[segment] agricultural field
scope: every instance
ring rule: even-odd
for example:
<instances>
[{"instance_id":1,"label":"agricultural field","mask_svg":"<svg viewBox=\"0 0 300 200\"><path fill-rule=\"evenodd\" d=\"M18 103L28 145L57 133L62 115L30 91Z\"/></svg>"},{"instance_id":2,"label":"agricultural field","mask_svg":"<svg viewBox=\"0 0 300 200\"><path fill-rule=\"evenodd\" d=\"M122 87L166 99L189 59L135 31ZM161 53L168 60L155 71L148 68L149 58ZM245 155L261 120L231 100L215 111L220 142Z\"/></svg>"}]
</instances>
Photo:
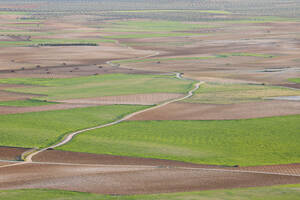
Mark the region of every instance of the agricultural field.
<instances>
[{"instance_id":1,"label":"agricultural field","mask_svg":"<svg viewBox=\"0 0 300 200\"><path fill-rule=\"evenodd\" d=\"M19 88L10 88L5 91L13 92L28 93L41 96L37 99L44 100L56 100L69 99L84 98L121 95L151 93L184 93L192 88L193 82L191 81L182 81L171 75L169 76L137 75L115 74L108 74L106 75L101 75L80 77L68 78L59 78L55 79L51 78L28 78L6 79L0 80L0 84L10 84L31 86L33 87ZM158 87L162 85L166 85L166 87Z\"/></svg>"},{"instance_id":2,"label":"agricultural field","mask_svg":"<svg viewBox=\"0 0 300 200\"><path fill-rule=\"evenodd\" d=\"M299 128L299 115L292 116L258 119L226 121L167 121L127 122L114 126L88 132L73 139L75 140L59 149L70 151L75 151L102 154L121 155L135 157L147 157L182 161L201 164L222 165L233 166L235 165L248 166L295 163L299 163L298 153L299 155L298 144L299 136L298 132ZM261 153L265 156L260 157ZM283 136L282 132L286 133Z\"/></svg>"},{"instance_id":3,"label":"agricultural field","mask_svg":"<svg viewBox=\"0 0 300 200\"><path fill-rule=\"evenodd\" d=\"M278 186L258 188L235 189L233 190L221 190L200 192L182 193L169 194L151 195L117 196L100 195L85 193L69 192L65 191L53 190L26 190L4 191L0 191L0 197L4 198L8 200L15 200L21 198L25 200L29 200L33 198L42 198L46 200L57 200L62 198L67 199L73 199L75 200L83 198L87 200L136 200L140 199L149 200L164 200L168 199L172 200L176 200L180 199L184 200L189 199L210 200L217 200L227 198L225 199L257 200L265 198L271 198L277 200L293 200L298 198L299 194L299 185L289 185L285 186Z\"/></svg>"},{"instance_id":4,"label":"agricultural field","mask_svg":"<svg viewBox=\"0 0 300 200\"><path fill-rule=\"evenodd\" d=\"M103 106L84 108L80 108L56 111L34 112L20 114L2 115L0 116L1 126L1 146L29 147L30 148L38 147L39 148L51 145L62 138L70 132L82 129L107 123L120 118L125 115L144 108L143 106L138 106L114 105L112 106Z\"/></svg>"},{"instance_id":5,"label":"agricultural field","mask_svg":"<svg viewBox=\"0 0 300 200\"><path fill-rule=\"evenodd\" d=\"M253 0L249 1L217 0L196 1L192 0L113 0L0 0L0 199L43 199L47 200L70 199L108 199L117 200L153 199L157 200L240 199L299 199L300 169L299 145L300 115L300 2L296 0Z\"/></svg>"}]
</instances>

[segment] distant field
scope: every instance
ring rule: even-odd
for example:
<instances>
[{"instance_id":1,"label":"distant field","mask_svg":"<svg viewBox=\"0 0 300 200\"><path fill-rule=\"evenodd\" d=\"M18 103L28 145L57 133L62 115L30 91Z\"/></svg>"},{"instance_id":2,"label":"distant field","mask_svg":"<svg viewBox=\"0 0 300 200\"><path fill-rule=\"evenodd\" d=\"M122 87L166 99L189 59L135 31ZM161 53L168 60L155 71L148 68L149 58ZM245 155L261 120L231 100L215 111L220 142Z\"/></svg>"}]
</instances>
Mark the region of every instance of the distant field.
<instances>
[{"instance_id":1,"label":"distant field","mask_svg":"<svg viewBox=\"0 0 300 200\"><path fill-rule=\"evenodd\" d=\"M132 59L124 60L114 61L111 63L117 63L122 64L127 63L131 63L148 62L152 62L165 61L169 61L186 60L202 60L216 58L215 56L208 56L206 57L185 57L169 58L165 58L149 59Z\"/></svg>"},{"instance_id":2,"label":"distant field","mask_svg":"<svg viewBox=\"0 0 300 200\"><path fill-rule=\"evenodd\" d=\"M258 85L234 84L224 84L210 83L206 83L199 88L194 96L190 98L185 100L185 102L197 103L220 104L226 104L237 103L258 101L262 101L266 98L282 96L300 96L300 91L295 90L281 87L270 86Z\"/></svg>"},{"instance_id":3,"label":"distant field","mask_svg":"<svg viewBox=\"0 0 300 200\"><path fill-rule=\"evenodd\" d=\"M225 54L220 54L216 55L201 57L180 57L162 58L158 58L140 59L131 59L123 60L113 61L113 63L120 63L118 64L130 63L149 62L167 61L171 61L190 60L202 60L218 58L225 58L233 56L240 56L253 57L268 58L272 58L275 56L271 55L263 54L245 53L223 53Z\"/></svg>"},{"instance_id":4,"label":"distant field","mask_svg":"<svg viewBox=\"0 0 300 200\"><path fill-rule=\"evenodd\" d=\"M250 53L243 53L237 52L239 53L227 53L219 54L219 56L224 57L236 56L240 56L255 57L270 58L272 58L276 56L266 54L262 54Z\"/></svg>"},{"instance_id":5,"label":"distant field","mask_svg":"<svg viewBox=\"0 0 300 200\"><path fill-rule=\"evenodd\" d=\"M55 44L75 44L73 43L80 44L86 44L95 43L95 44L103 42L112 42L111 40L103 39L31 39L33 40L25 41L0 41L0 46L29 46L36 45ZM43 35L43 33L33 33L32 35ZM29 35L31 35L32 34L30 32ZM22 35L21 33L20 35Z\"/></svg>"},{"instance_id":6,"label":"distant field","mask_svg":"<svg viewBox=\"0 0 300 200\"><path fill-rule=\"evenodd\" d=\"M51 111L33 113L2 115L0 117L0 146L30 147L44 147L54 143L61 139L64 135L73 131L111 122L125 115L146 107L142 106L114 105L116 106L103 106L84 108L79 108L67 110Z\"/></svg>"},{"instance_id":7,"label":"distant field","mask_svg":"<svg viewBox=\"0 0 300 200\"><path fill-rule=\"evenodd\" d=\"M27 200L80 200L147 200L225 200L261 200L265 199L280 200L298 200L300 195L300 185L286 185L282 186L263 187L251 188L246 188L226 190L221 190L203 191L197 192L175 193L163 194L143 195L121 196L117 196L103 195L87 193L76 192L57 190L35 189L20 190L0 191L0 198L7 200L20 200L18 199Z\"/></svg>"},{"instance_id":8,"label":"distant field","mask_svg":"<svg viewBox=\"0 0 300 200\"><path fill-rule=\"evenodd\" d=\"M300 115L290 116L255 119L241 120L215 121L136 121L124 122L114 126L88 132L78 136L68 144L59 148L62 150L103 154L157 158L184 161L189 162L206 164L251 166L256 165L282 164L285 163L296 163L300 162L299 156L300 150L299 142L300 138L299 132L300 128Z\"/></svg>"},{"instance_id":9,"label":"distant field","mask_svg":"<svg viewBox=\"0 0 300 200\"><path fill-rule=\"evenodd\" d=\"M135 39L142 38L147 38L164 37L178 37L187 36L200 35L202 34L186 33L143 33L141 34L128 34L120 35L104 36L104 38L111 39L132 39L137 38Z\"/></svg>"},{"instance_id":10,"label":"distant field","mask_svg":"<svg viewBox=\"0 0 300 200\"><path fill-rule=\"evenodd\" d=\"M109 74L105 75L99 75L83 77L69 78L55 78L51 79L43 78L19 78L1 79L0 83L7 84L12 84L31 85L34 87L18 88L9 89L9 91L36 94L46 95L37 99L42 100L56 100L78 98L84 98L106 96L151 93L185 93L192 87L193 83L192 81L180 80L171 75L140 75L118 74Z\"/></svg>"},{"instance_id":11,"label":"distant field","mask_svg":"<svg viewBox=\"0 0 300 200\"><path fill-rule=\"evenodd\" d=\"M293 78L288 80L291 82L298 83L300 83L300 78Z\"/></svg>"},{"instance_id":12,"label":"distant field","mask_svg":"<svg viewBox=\"0 0 300 200\"><path fill-rule=\"evenodd\" d=\"M50 102L38 100L30 99L26 100L22 100L12 101L0 101L0 106L11 106L22 107L33 106L37 106L48 105L55 104L55 102Z\"/></svg>"},{"instance_id":13,"label":"distant field","mask_svg":"<svg viewBox=\"0 0 300 200\"><path fill-rule=\"evenodd\" d=\"M132 20L128 21L121 21L109 24L103 27L116 30L121 29L129 31L127 32L136 31L141 31L141 30L145 32L162 32L181 31L185 31L198 29L205 28L216 27L212 25L206 25L194 23L188 23L173 21L152 20L151 21L147 20Z\"/></svg>"},{"instance_id":14,"label":"distant field","mask_svg":"<svg viewBox=\"0 0 300 200\"><path fill-rule=\"evenodd\" d=\"M31 13L29 12L15 11L0 11L0 15L28 15Z\"/></svg>"},{"instance_id":15,"label":"distant field","mask_svg":"<svg viewBox=\"0 0 300 200\"><path fill-rule=\"evenodd\" d=\"M118 33L119 32L133 32L130 34L125 34L106 36L103 38L114 39L123 39L144 38L167 37L178 37L185 36L202 35L199 33L194 33L174 32L177 31L187 31L200 29L205 28L211 28L216 26L210 25L206 25L194 23L188 23L172 21L167 21L155 20L151 21L147 20L132 20L124 22L125 21L116 22L109 24L105 25L101 28L105 31L114 32Z\"/></svg>"}]
</instances>

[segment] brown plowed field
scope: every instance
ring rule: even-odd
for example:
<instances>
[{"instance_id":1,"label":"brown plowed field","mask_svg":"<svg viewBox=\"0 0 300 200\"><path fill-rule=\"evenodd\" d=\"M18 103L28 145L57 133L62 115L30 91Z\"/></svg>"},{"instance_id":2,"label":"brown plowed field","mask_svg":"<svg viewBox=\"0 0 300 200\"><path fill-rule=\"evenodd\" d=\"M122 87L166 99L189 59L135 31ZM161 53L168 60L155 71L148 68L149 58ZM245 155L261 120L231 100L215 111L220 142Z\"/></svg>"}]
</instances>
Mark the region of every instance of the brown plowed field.
<instances>
[{"instance_id":1,"label":"brown plowed field","mask_svg":"<svg viewBox=\"0 0 300 200\"><path fill-rule=\"evenodd\" d=\"M1 177L0 184L0 189L43 188L58 189L105 194L137 194L154 193L181 192L219 189L225 189L241 187L265 186L283 184L293 184L300 183L300 177L285 176L279 175L273 175L216 170L202 169L189 169L149 167L137 166L67 166L51 164L27 164L6 168L0 168Z\"/></svg>"},{"instance_id":2,"label":"brown plowed field","mask_svg":"<svg viewBox=\"0 0 300 200\"><path fill-rule=\"evenodd\" d=\"M0 168L1 179L0 180L0 190L8 189L37 188L59 189L86 192L106 194L139 194L194 191L218 189L225 189L245 187L268 186L282 184L293 184L300 183L300 176L293 176L274 174L263 174L266 173L282 173L292 175L299 175L300 169L300 164L232 168L219 166L205 165L201 165L174 161L154 159L101 155L82 153L49 150L38 155L34 158L34 162L51 162L49 163L34 163ZM6 152L7 156L10 150L18 150L20 154L24 149L0 147L1 152ZM0 162L1 166L11 163Z\"/></svg>"},{"instance_id":3,"label":"brown plowed field","mask_svg":"<svg viewBox=\"0 0 300 200\"><path fill-rule=\"evenodd\" d=\"M38 96L40 95L34 95L28 94L18 93L3 91L0 90L0 100L3 101L7 101L24 100L29 98L33 98Z\"/></svg>"},{"instance_id":4,"label":"brown plowed field","mask_svg":"<svg viewBox=\"0 0 300 200\"><path fill-rule=\"evenodd\" d=\"M3 166L13 164L13 162L10 162L0 161L0 166Z\"/></svg>"},{"instance_id":5,"label":"brown plowed field","mask_svg":"<svg viewBox=\"0 0 300 200\"><path fill-rule=\"evenodd\" d=\"M244 167L239 168L242 170L253 171L264 172L277 173L286 174L295 175L299 175L300 177L300 164L284 164L280 165L276 165L262 166Z\"/></svg>"},{"instance_id":6,"label":"brown plowed field","mask_svg":"<svg viewBox=\"0 0 300 200\"><path fill-rule=\"evenodd\" d=\"M168 167L166 166L179 167L200 167L221 168L220 166L208 165L202 165L182 162L178 161L164 160L160 159L142 158L133 157L119 156L108 155L96 154L85 153L53 150L48 150L35 156L33 159L34 162L42 162L65 163L71 163L90 164L113 165L132 165L163 166Z\"/></svg>"},{"instance_id":7,"label":"brown plowed field","mask_svg":"<svg viewBox=\"0 0 300 200\"><path fill-rule=\"evenodd\" d=\"M291 88L300 89L300 83L295 83L297 84L282 84L278 86L288 87Z\"/></svg>"},{"instance_id":8,"label":"brown plowed field","mask_svg":"<svg viewBox=\"0 0 300 200\"><path fill-rule=\"evenodd\" d=\"M103 43L99 46L82 46L60 47L0 47L0 70L8 70L24 68L32 68L37 65L44 66L54 66L61 65L64 63L68 65L86 65L101 64L107 61L112 60L126 59L128 58L147 55L150 53L147 51L139 51L125 47L119 46L116 44L107 43Z\"/></svg>"},{"instance_id":9,"label":"brown plowed field","mask_svg":"<svg viewBox=\"0 0 300 200\"><path fill-rule=\"evenodd\" d=\"M0 106L0 115L3 114L11 114L22 113L33 112L37 112L53 110L63 110L75 108L79 108L86 107L94 106L96 105L84 104L54 104L50 105L41 106L25 107L20 107L4 106Z\"/></svg>"},{"instance_id":10,"label":"brown plowed field","mask_svg":"<svg viewBox=\"0 0 300 200\"><path fill-rule=\"evenodd\" d=\"M103 104L101 105L110 104L132 104L147 105L151 105L166 101L171 99L175 99L180 97L184 95L181 94L165 93L153 93L149 94L135 94L131 95L115 96L110 96L93 98L83 99L75 99L65 100L59 101L63 103L82 104Z\"/></svg>"},{"instance_id":11,"label":"brown plowed field","mask_svg":"<svg viewBox=\"0 0 300 200\"><path fill-rule=\"evenodd\" d=\"M65 100L59 101L62 103L49 105L40 106L24 107L4 106L0 106L0 114L14 114L18 113L37 112L55 110L63 110L75 108L89 107L99 105L111 105L118 104L147 105L151 105L166 101L168 100L177 98L182 96L182 94L166 93L156 93L152 94L142 94L130 95L118 96L100 97L96 98L80 99ZM1 101L2 97L0 96ZM1 90L0 93L1 95Z\"/></svg>"},{"instance_id":12,"label":"brown plowed field","mask_svg":"<svg viewBox=\"0 0 300 200\"><path fill-rule=\"evenodd\" d=\"M222 120L239 119L258 118L276 116L292 115L296 114L300 114L300 102L284 101L266 101L262 102L256 102L224 105L208 104L177 103L173 103L163 107L153 110L142 113L131 118L128 120Z\"/></svg>"},{"instance_id":13,"label":"brown plowed field","mask_svg":"<svg viewBox=\"0 0 300 200\"><path fill-rule=\"evenodd\" d=\"M24 152L28 150L29 149L23 148L7 147L0 147L0 160L15 160Z\"/></svg>"}]
</instances>

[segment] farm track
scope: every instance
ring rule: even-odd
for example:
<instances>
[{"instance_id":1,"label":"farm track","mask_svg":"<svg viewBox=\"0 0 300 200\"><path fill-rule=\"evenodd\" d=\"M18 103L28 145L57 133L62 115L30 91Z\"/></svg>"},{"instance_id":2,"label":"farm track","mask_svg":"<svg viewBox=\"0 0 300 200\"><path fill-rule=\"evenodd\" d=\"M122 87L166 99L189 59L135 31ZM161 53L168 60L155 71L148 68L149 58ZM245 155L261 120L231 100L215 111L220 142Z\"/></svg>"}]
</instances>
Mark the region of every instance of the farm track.
<instances>
[{"instance_id":1,"label":"farm track","mask_svg":"<svg viewBox=\"0 0 300 200\"><path fill-rule=\"evenodd\" d=\"M21 158L24 159L24 162L16 163L12 165L7 165L1 166L1 168L13 166L17 165L21 165L29 163L32 163L32 158L37 155L49 149L53 149L64 145L69 142L77 135L81 133L110 126L115 125L124 121L128 120L133 117L144 112L145 112L160 108L174 102L181 101L188 98L192 96L195 91L200 87L200 85L204 83L205 82L199 82L197 83L196 83L193 89L189 91L187 95L186 96L167 101L161 104L156 105L156 106L132 113L124 117L123 118L110 123L98 126L85 129L74 132L67 135L62 141L58 143L42 149L36 151L32 151L27 154L25 154L21 155L25 157ZM151 54L137 59L143 59L159 55L159 52L155 52ZM183 80L189 80L184 78L183 78L181 73L177 72L176 73L176 78ZM113 67L120 67L112 63L112 61L107 61L107 64L111 65ZM132 47L128 47L129 49Z\"/></svg>"},{"instance_id":2,"label":"farm track","mask_svg":"<svg viewBox=\"0 0 300 200\"><path fill-rule=\"evenodd\" d=\"M273 168L269 171L267 167L257 168L253 167L245 168L238 168L214 166L189 164L185 165L172 164L173 161L166 165L161 165L158 163L150 165L136 164L127 165L122 163L116 164L100 164L55 162L34 162L32 159L41 155L49 150L63 145L71 141L77 135L91 130L98 129L114 125L130 119L139 114L161 108L169 104L189 98L204 82L199 82L190 90L186 96L168 101L153 107L130 114L116 121L106 124L74 132L68 135L60 142L52 146L23 155L25 161L21 162L16 162L0 161L0 172L4 175L0 183L0 189L42 188L47 188L73 190L87 192L110 194L136 194L170 192L178 192L202 190L262 186L281 184L289 184L300 183L300 171L297 166L291 170L282 170ZM181 73L175 73L178 79L184 79ZM157 53L141 58L146 58L158 55ZM14 175L18 170L18 176ZM281 166L284 168L291 166ZM108 64L113 65L110 61Z\"/></svg>"}]
</instances>

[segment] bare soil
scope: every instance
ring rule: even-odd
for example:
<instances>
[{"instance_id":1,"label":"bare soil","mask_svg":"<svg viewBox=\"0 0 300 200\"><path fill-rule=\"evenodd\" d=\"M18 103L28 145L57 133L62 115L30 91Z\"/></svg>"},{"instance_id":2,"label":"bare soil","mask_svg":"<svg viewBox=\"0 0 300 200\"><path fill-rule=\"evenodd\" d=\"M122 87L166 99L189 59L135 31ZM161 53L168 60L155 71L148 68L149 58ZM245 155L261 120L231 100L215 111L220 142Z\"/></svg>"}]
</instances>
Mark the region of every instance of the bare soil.
<instances>
[{"instance_id":1,"label":"bare soil","mask_svg":"<svg viewBox=\"0 0 300 200\"><path fill-rule=\"evenodd\" d=\"M156 193L179 192L219 189L225 189L245 187L249 187L266 186L282 184L293 184L300 183L300 177L239 172L204 169L165 168L158 167L136 166L70 166L50 164L26 164L7 168L0 168L1 177L0 186L0 190L12 189L35 188L39 188L58 189L85 192L99 193L104 194L143 194Z\"/></svg>"},{"instance_id":2,"label":"bare soil","mask_svg":"<svg viewBox=\"0 0 300 200\"><path fill-rule=\"evenodd\" d=\"M263 172L278 173L285 174L296 175L300 175L300 164L281 164L283 165L278 165L260 166L246 167L242 167L239 169L243 170L254 171Z\"/></svg>"},{"instance_id":3,"label":"bare soil","mask_svg":"<svg viewBox=\"0 0 300 200\"><path fill-rule=\"evenodd\" d=\"M208 104L177 103L173 103L155 110L148 111L135 116L128 120L222 120L239 119L258 118L275 116L279 116L300 114L300 102L288 101L277 101L254 102L249 103L233 104L224 105Z\"/></svg>"},{"instance_id":4,"label":"bare soil","mask_svg":"<svg viewBox=\"0 0 300 200\"><path fill-rule=\"evenodd\" d=\"M144 105L151 105L166 101L171 99L175 99L180 97L184 95L181 94L165 93L153 93L149 94L135 94L131 95L115 96L111 96L92 98L63 100L59 102L65 103L80 104L91 104L102 105L111 104L109 105L116 104L123 104Z\"/></svg>"},{"instance_id":5,"label":"bare soil","mask_svg":"<svg viewBox=\"0 0 300 200\"><path fill-rule=\"evenodd\" d=\"M8 147L1 147L0 145L0 160L18 160L18 159L22 153L28 150L29 149L24 148Z\"/></svg>"},{"instance_id":6,"label":"bare soil","mask_svg":"<svg viewBox=\"0 0 300 200\"><path fill-rule=\"evenodd\" d=\"M50 105L39 106L27 107L23 107L5 106L0 106L0 115L7 114L25 113L30 112L37 112L53 110L63 110L75 108L80 108L85 107L96 106L93 104L54 104Z\"/></svg>"},{"instance_id":7,"label":"bare soil","mask_svg":"<svg viewBox=\"0 0 300 200\"><path fill-rule=\"evenodd\" d=\"M48 150L38 155L34 158L34 162L48 162L48 164L36 163L0 168L1 177L0 184L0 189L46 188L51 189L57 189L105 194L143 194L156 193L179 192L219 189L225 189L247 187L268 186L282 184L293 184L300 183L300 177L292 175L300 175L300 164L251 167L239 167L235 168L209 165L202 165L166 160L102 155L84 153L68 152L53 150ZM5 152L8 156L10 150L14 151L19 148L11 148L1 147L1 152ZM263 173L282 173L287 175L267 174ZM12 163L0 162L1 166ZM21 153L25 149L21 149L16 153Z\"/></svg>"},{"instance_id":8,"label":"bare soil","mask_svg":"<svg viewBox=\"0 0 300 200\"><path fill-rule=\"evenodd\" d=\"M12 70L24 68L33 68L40 64L41 67L54 66L61 66L65 63L67 65L85 65L102 64L109 60L113 60L124 59L139 56L147 55L150 53L147 51L139 51L116 45L117 44L110 44L104 43L99 46L82 46L78 47L74 46L68 47L0 47L0 70Z\"/></svg>"},{"instance_id":9,"label":"bare soil","mask_svg":"<svg viewBox=\"0 0 300 200\"><path fill-rule=\"evenodd\" d=\"M131 165L150 166L154 166L169 167L167 166L176 167L206 167L221 168L221 166L211 165L203 165L188 163L177 161L157 159L132 157L120 156L107 155L99 154L92 154L88 153L74 152L54 150L48 150L40 154L36 155L33 159L34 162L42 162L65 163L69 163L92 164L115 165Z\"/></svg>"}]
</instances>

